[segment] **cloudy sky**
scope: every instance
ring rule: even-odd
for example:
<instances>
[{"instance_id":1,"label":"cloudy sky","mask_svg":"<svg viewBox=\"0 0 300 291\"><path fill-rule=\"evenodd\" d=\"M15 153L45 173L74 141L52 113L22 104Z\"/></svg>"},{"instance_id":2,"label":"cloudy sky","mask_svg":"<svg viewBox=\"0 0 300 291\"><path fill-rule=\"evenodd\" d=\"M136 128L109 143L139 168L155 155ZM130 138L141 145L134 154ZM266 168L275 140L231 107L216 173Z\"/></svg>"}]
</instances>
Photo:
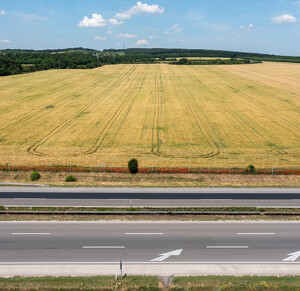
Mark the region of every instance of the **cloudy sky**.
<instances>
[{"instance_id":1,"label":"cloudy sky","mask_svg":"<svg viewBox=\"0 0 300 291\"><path fill-rule=\"evenodd\" d=\"M132 47L200 48L258 52L300 56L300 0L145 0L141 2L126 0L0 0L0 49L9 48L29 48L36 49L78 47L79 46L96 49Z\"/></svg>"}]
</instances>

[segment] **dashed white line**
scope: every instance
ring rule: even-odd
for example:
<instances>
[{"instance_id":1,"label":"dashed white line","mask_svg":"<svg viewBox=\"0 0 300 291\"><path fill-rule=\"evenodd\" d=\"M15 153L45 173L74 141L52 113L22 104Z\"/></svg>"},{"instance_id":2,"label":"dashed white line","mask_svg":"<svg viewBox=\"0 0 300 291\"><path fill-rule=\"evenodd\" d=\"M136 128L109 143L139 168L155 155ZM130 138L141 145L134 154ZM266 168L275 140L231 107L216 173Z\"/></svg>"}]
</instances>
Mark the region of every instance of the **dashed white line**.
<instances>
[{"instance_id":1,"label":"dashed white line","mask_svg":"<svg viewBox=\"0 0 300 291\"><path fill-rule=\"evenodd\" d=\"M238 233L238 235L276 235L276 233Z\"/></svg>"},{"instance_id":2,"label":"dashed white line","mask_svg":"<svg viewBox=\"0 0 300 291\"><path fill-rule=\"evenodd\" d=\"M125 233L125 235L162 235L165 233Z\"/></svg>"},{"instance_id":3,"label":"dashed white line","mask_svg":"<svg viewBox=\"0 0 300 291\"><path fill-rule=\"evenodd\" d=\"M205 248L210 249L247 249L250 247L246 246L208 246Z\"/></svg>"},{"instance_id":4,"label":"dashed white line","mask_svg":"<svg viewBox=\"0 0 300 291\"><path fill-rule=\"evenodd\" d=\"M50 233L11 233L11 235L50 235Z\"/></svg>"},{"instance_id":5,"label":"dashed white line","mask_svg":"<svg viewBox=\"0 0 300 291\"><path fill-rule=\"evenodd\" d=\"M81 248L86 249L123 249L126 247L124 246L84 246Z\"/></svg>"}]
</instances>

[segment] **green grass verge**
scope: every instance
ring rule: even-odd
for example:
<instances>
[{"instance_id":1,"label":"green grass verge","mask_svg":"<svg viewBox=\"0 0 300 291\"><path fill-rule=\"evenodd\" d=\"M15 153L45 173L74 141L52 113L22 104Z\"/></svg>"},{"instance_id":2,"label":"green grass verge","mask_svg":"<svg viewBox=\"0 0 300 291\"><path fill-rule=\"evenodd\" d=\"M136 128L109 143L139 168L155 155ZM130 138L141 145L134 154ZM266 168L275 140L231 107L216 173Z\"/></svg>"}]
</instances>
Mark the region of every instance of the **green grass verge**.
<instances>
[{"instance_id":1,"label":"green grass verge","mask_svg":"<svg viewBox=\"0 0 300 291\"><path fill-rule=\"evenodd\" d=\"M177 277L175 277L168 288L164 287L162 282L157 276L128 276L122 280L116 281L113 276L98 276L96 277L31 277L25 278L21 277L7 278L0 278L0 289L3 290L154 290L212 290L219 291L223 290L238 291L242 290L246 291L261 290L282 290L289 291L300 290L300 276L270 277L246 276L241 277L225 276Z\"/></svg>"}]
</instances>

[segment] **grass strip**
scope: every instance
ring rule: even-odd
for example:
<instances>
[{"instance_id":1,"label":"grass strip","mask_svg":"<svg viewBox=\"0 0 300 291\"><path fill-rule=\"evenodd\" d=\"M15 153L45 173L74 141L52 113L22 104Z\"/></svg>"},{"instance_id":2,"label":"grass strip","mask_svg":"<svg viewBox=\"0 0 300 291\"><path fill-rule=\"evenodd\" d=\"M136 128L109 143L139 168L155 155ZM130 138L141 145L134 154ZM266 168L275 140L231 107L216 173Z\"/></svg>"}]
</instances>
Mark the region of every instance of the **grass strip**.
<instances>
[{"instance_id":1,"label":"grass strip","mask_svg":"<svg viewBox=\"0 0 300 291\"><path fill-rule=\"evenodd\" d=\"M245 276L241 277L225 276L208 276L186 277L174 277L169 287L166 288L159 277L153 276L128 276L121 280L117 280L112 276L97 276L93 277L26 277L0 278L0 289L3 290L154 290L223 290L238 291L242 290L246 291L259 290L282 290L293 291L299 290L300 282L300 276L267 277L263 276Z\"/></svg>"}]
</instances>

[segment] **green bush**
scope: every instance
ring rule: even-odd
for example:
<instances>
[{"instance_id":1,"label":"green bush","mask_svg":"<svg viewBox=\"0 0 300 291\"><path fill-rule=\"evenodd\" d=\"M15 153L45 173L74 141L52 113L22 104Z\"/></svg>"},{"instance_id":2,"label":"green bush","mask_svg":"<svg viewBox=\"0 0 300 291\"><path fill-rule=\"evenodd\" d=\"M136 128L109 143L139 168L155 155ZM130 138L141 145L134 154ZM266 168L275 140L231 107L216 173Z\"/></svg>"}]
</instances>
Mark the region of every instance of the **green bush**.
<instances>
[{"instance_id":1,"label":"green bush","mask_svg":"<svg viewBox=\"0 0 300 291\"><path fill-rule=\"evenodd\" d=\"M39 180L41 177L42 176L38 173L40 172L34 171L33 171L30 178L31 178L31 181Z\"/></svg>"},{"instance_id":2,"label":"green bush","mask_svg":"<svg viewBox=\"0 0 300 291\"><path fill-rule=\"evenodd\" d=\"M255 174L256 172L255 166L253 165L249 165L246 170L247 173L251 174Z\"/></svg>"},{"instance_id":3,"label":"green bush","mask_svg":"<svg viewBox=\"0 0 300 291\"><path fill-rule=\"evenodd\" d=\"M65 180L67 182L76 182L77 180L77 178L71 175L68 175Z\"/></svg>"},{"instance_id":4,"label":"green bush","mask_svg":"<svg viewBox=\"0 0 300 291\"><path fill-rule=\"evenodd\" d=\"M131 159L128 163L128 168L131 174L135 174L138 173L138 163L137 159Z\"/></svg>"}]
</instances>

